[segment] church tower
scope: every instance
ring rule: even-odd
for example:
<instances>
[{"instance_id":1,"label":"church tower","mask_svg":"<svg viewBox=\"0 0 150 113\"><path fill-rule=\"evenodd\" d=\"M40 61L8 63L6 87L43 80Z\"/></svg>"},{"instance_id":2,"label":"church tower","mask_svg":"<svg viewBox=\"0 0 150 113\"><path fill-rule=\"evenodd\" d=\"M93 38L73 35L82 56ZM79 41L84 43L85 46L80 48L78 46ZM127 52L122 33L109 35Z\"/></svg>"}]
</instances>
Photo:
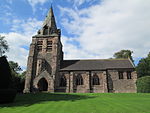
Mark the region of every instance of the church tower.
<instances>
[{"instance_id":1,"label":"church tower","mask_svg":"<svg viewBox=\"0 0 150 113\"><path fill-rule=\"evenodd\" d=\"M26 93L38 90L39 91L45 91L54 92L55 87L55 81L58 75L58 72L60 68L60 63L63 58L62 45L60 40L61 34L61 33L60 29L57 29L56 23L52 7L51 7L43 23L42 28L38 31L37 35L36 35L32 37L32 42L30 46L29 56L28 57L27 70L25 84L24 93Z\"/></svg>"}]
</instances>

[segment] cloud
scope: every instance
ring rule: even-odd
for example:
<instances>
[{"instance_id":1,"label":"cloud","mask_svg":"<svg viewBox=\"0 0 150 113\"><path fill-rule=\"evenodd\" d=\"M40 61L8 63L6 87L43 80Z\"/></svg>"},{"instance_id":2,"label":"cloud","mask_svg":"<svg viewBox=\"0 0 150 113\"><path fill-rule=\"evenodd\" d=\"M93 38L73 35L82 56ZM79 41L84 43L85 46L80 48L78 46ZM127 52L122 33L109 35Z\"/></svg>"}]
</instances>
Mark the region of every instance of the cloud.
<instances>
[{"instance_id":1,"label":"cloud","mask_svg":"<svg viewBox=\"0 0 150 113\"><path fill-rule=\"evenodd\" d=\"M12 24L11 30L14 32L20 33L27 34L32 36L34 32L35 33L38 27L39 28L40 28L42 24L42 21L39 21L35 18L27 18L29 19L25 20L14 19L12 22L13 26Z\"/></svg>"},{"instance_id":2,"label":"cloud","mask_svg":"<svg viewBox=\"0 0 150 113\"><path fill-rule=\"evenodd\" d=\"M149 32L150 26L150 20L149 22L150 15L149 10L150 12L150 6L149 8L150 1L136 0L131 0L133 1L128 0L124 1L116 0L103 0L103 2L81 10L76 10L68 8L63 7L59 7L63 15L62 16L62 24L67 32L71 34L73 34L77 37L73 38L67 36L66 35L65 40L75 39L80 45L80 49L78 52L76 46L68 42L64 42L64 48L67 44L67 48L63 50L65 50L66 54L69 50L73 51L74 54L69 53L68 55L65 55L65 58L91 58L91 56L96 56L92 58L97 58L99 55L99 58L108 58L112 57L114 53L123 49L129 49L133 51L134 51L134 57L144 57L148 54L150 47L150 36ZM90 53L91 54L86 54L86 53ZM82 55L82 53L84 54L86 55Z\"/></svg>"},{"instance_id":3,"label":"cloud","mask_svg":"<svg viewBox=\"0 0 150 113\"><path fill-rule=\"evenodd\" d=\"M73 58L80 59L81 57L84 58L89 58L87 59L95 57L93 58L99 58L98 55L94 54L90 54L88 51L84 50L83 49L81 52L80 47L78 47L78 46L73 44L76 40L77 39L72 39L65 37L67 36L63 36L62 35L61 40L64 46L63 47L64 55L65 59L75 59Z\"/></svg>"},{"instance_id":4,"label":"cloud","mask_svg":"<svg viewBox=\"0 0 150 113\"><path fill-rule=\"evenodd\" d=\"M36 9L35 7L37 4L41 4L42 5L48 1L50 1L48 0L27 0L32 7L34 13ZM51 1L53 0L50 0Z\"/></svg>"},{"instance_id":5,"label":"cloud","mask_svg":"<svg viewBox=\"0 0 150 113\"><path fill-rule=\"evenodd\" d=\"M3 36L5 36L8 43L9 47L10 48L8 53L5 54L8 56L8 60L11 60L19 63L20 66L25 69L27 64L27 59L29 51L29 46L31 42L32 36L36 34L37 30L41 27L42 23L43 22L39 21L34 18L30 18L26 20L20 20L16 19L12 20L12 24L13 24L11 28L12 30L12 32L6 33L0 33Z\"/></svg>"},{"instance_id":6,"label":"cloud","mask_svg":"<svg viewBox=\"0 0 150 113\"><path fill-rule=\"evenodd\" d=\"M12 23L10 21L13 16L12 13L13 13L11 9L10 5L6 4L2 4L4 5L0 4L1 9L0 10L0 15L1 13L0 20L3 25L3 23L8 24Z\"/></svg>"},{"instance_id":7,"label":"cloud","mask_svg":"<svg viewBox=\"0 0 150 113\"><path fill-rule=\"evenodd\" d=\"M96 1L98 0L67 0L68 2L72 2L74 7L75 8L76 8L81 5L85 3L91 4Z\"/></svg>"},{"instance_id":8,"label":"cloud","mask_svg":"<svg viewBox=\"0 0 150 113\"><path fill-rule=\"evenodd\" d=\"M150 6L149 8L150 1L134 0L130 1L130 0L123 1L117 0L104 0L100 4L89 6L91 7L80 9L82 10L76 9L72 9L65 7L59 7L61 12L60 13L61 18L60 22L64 29L63 30L67 31L69 35L65 35L62 33L63 50L65 54L65 59L85 59L83 58L91 59L100 58L100 59L112 57L114 53L122 49L129 49L134 51L134 56L136 59L140 57L144 57L148 54L150 47L150 33L149 35L150 23L149 19L150 17ZM26 67L28 52L28 48L32 38L31 37L36 34L37 30L42 26L42 22L34 18L30 18L26 20L12 19L11 22L12 26L10 28L12 32L6 33L0 33L2 35L6 36L10 49L7 55L9 60L17 61L22 67Z\"/></svg>"},{"instance_id":9,"label":"cloud","mask_svg":"<svg viewBox=\"0 0 150 113\"><path fill-rule=\"evenodd\" d=\"M7 34L5 33L1 35L5 36L8 43L9 47L10 48L8 53L6 55L8 56L8 60L12 60L13 61L18 62L21 67L25 67L26 65L27 58L28 52L29 51L21 47L23 45L29 45L30 41L30 37L26 36L23 35L18 33L12 32L11 32Z\"/></svg>"}]
</instances>

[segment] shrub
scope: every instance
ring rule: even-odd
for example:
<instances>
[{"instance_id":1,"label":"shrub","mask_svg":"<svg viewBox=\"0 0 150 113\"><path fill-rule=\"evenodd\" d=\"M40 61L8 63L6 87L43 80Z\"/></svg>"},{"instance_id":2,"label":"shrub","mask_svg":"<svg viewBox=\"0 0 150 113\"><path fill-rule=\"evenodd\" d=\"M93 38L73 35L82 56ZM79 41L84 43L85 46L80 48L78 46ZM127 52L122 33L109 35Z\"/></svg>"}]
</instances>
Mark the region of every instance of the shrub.
<instances>
[{"instance_id":1,"label":"shrub","mask_svg":"<svg viewBox=\"0 0 150 113\"><path fill-rule=\"evenodd\" d=\"M13 102L16 95L16 90L12 89L0 89L0 103L8 103Z\"/></svg>"},{"instance_id":2,"label":"shrub","mask_svg":"<svg viewBox=\"0 0 150 113\"><path fill-rule=\"evenodd\" d=\"M139 78L136 83L137 85L137 92L142 93L150 93L150 76L146 76Z\"/></svg>"},{"instance_id":3,"label":"shrub","mask_svg":"<svg viewBox=\"0 0 150 113\"><path fill-rule=\"evenodd\" d=\"M16 95L16 90L13 89L13 84L11 72L9 65L7 61L6 57L0 57L0 103L4 103L13 102L14 99Z\"/></svg>"},{"instance_id":4,"label":"shrub","mask_svg":"<svg viewBox=\"0 0 150 113\"><path fill-rule=\"evenodd\" d=\"M8 63L6 59L6 57L2 56L4 57L0 57L0 89L12 88L13 87L12 83L13 85L12 78L11 71Z\"/></svg>"},{"instance_id":5,"label":"shrub","mask_svg":"<svg viewBox=\"0 0 150 113\"><path fill-rule=\"evenodd\" d=\"M18 77L20 76L15 76L13 79L14 88L18 91L16 92L23 93L24 86L25 82L24 78Z\"/></svg>"}]
</instances>

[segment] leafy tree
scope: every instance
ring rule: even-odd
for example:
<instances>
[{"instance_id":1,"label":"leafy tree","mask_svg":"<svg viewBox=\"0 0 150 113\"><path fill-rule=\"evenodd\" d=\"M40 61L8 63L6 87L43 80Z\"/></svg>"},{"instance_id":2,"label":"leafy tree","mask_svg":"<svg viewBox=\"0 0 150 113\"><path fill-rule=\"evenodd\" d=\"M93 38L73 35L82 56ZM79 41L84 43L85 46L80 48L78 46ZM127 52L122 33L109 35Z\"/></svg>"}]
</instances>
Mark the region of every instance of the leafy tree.
<instances>
[{"instance_id":1,"label":"leafy tree","mask_svg":"<svg viewBox=\"0 0 150 113\"><path fill-rule=\"evenodd\" d=\"M5 37L0 35L0 57L7 51L8 51L9 48L6 40L5 41Z\"/></svg>"},{"instance_id":2,"label":"leafy tree","mask_svg":"<svg viewBox=\"0 0 150 113\"><path fill-rule=\"evenodd\" d=\"M24 71L23 73L19 74L19 75L14 77L13 79L14 83L14 86L18 93L19 92L23 92L25 80L24 72L25 73Z\"/></svg>"},{"instance_id":3,"label":"leafy tree","mask_svg":"<svg viewBox=\"0 0 150 113\"><path fill-rule=\"evenodd\" d=\"M136 68L137 74L138 74L138 78L141 77L146 76L150 76L150 52L146 58L142 58L139 62Z\"/></svg>"},{"instance_id":4,"label":"leafy tree","mask_svg":"<svg viewBox=\"0 0 150 113\"><path fill-rule=\"evenodd\" d=\"M20 71L22 71L21 67L19 66L17 62L11 61L9 61L9 65L11 69L11 72L13 76L18 76Z\"/></svg>"},{"instance_id":5,"label":"leafy tree","mask_svg":"<svg viewBox=\"0 0 150 113\"><path fill-rule=\"evenodd\" d=\"M130 58L133 63L134 61L132 55L133 51L127 50L122 50L118 52L117 52L112 56L115 58Z\"/></svg>"},{"instance_id":6,"label":"leafy tree","mask_svg":"<svg viewBox=\"0 0 150 113\"><path fill-rule=\"evenodd\" d=\"M20 75L21 79L25 79L26 71L23 71Z\"/></svg>"},{"instance_id":7,"label":"leafy tree","mask_svg":"<svg viewBox=\"0 0 150 113\"><path fill-rule=\"evenodd\" d=\"M11 69L11 72L13 77L13 81L14 87L17 91L18 92L23 92L24 86L25 77L26 71L25 71L21 73L22 69L21 68L18 64L18 63L13 61L9 61L9 65Z\"/></svg>"},{"instance_id":8,"label":"leafy tree","mask_svg":"<svg viewBox=\"0 0 150 113\"><path fill-rule=\"evenodd\" d=\"M136 82L137 88L137 92L142 93L150 93L150 76L143 76L145 77L138 78L138 80Z\"/></svg>"}]
</instances>

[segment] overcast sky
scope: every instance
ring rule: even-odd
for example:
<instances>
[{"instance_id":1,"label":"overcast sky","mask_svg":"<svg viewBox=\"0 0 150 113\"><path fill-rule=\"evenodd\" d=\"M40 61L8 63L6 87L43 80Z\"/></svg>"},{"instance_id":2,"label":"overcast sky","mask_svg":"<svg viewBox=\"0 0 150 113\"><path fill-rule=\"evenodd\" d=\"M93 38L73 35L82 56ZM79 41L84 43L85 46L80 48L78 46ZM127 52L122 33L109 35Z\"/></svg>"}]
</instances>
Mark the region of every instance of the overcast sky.
<instances>
[{"instance_id":1,"label":"overcast sky","mask_svg":"<svg viewBox=\"0 0 150 113\"><path fill-rule=\"evenodd\" d=\"M23 69L27 69L26 68L27 59L29 51L29 46L31 42L32 36L35 35L40 28L45 17L52 4L57 24L57 27L61 29L62 33L61 39L63 44L63 48L65 59L104 59L113 57L113 54L123 49L128 49L134 51L133 55L136 65L140 58L146 57L150 49L150 0L0 0L0 35L6 36L10 49L7 55L9 60L12 60L19 63L19 64Z\"/></svg>"}]
</instances>

